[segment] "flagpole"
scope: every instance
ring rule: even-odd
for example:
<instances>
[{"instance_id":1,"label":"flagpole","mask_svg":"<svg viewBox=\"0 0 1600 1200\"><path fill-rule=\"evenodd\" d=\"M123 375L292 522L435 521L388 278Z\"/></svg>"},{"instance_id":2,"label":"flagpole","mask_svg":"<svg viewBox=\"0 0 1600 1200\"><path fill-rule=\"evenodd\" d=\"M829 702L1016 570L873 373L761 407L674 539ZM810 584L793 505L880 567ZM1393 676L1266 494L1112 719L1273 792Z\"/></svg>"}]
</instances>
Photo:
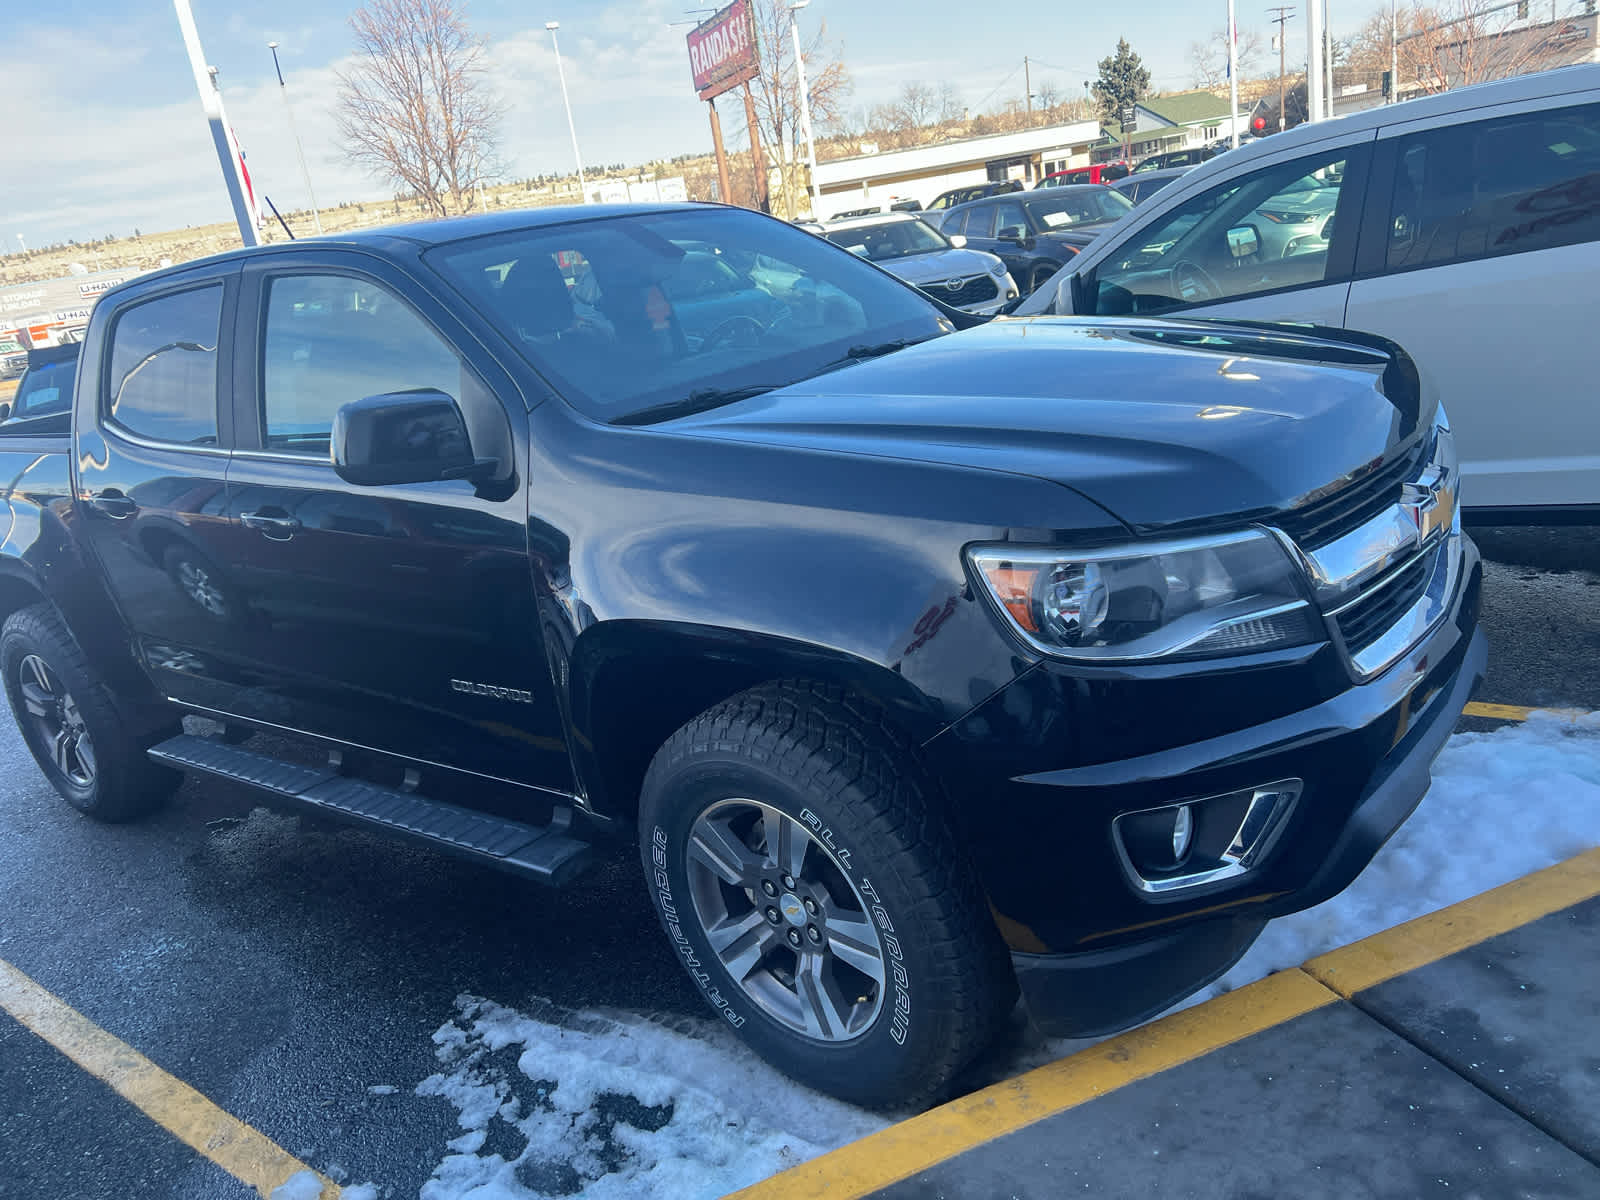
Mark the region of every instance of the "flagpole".
<instances>
[{"instance_id":1,"label":"flagpole","mask_svg":"<svg viewBox=\"0 0 1600 1200\"><path fill-rule=\"evenodd\" d=\"M256 215L246 199L231 132L226 123L219 86L206 64L190 5L189 0L173 0L204 111L207 117L242 241L247 248L259 245L255 221Z\"/></svg>"},{"instance_id":2,"label":"flagpole","mask_svg":"<svg viewBox=\"0 0 1600 1200\"><path fill-rule=\"evenodd\" d=\"M1239 144L1238 121L1238 84L1237 37L1235 11L1235 0L1228 0L1227 8L1228 14L1228 72L1230 88L1230 114L1231 148L1237 148Z\"/></svg>"}]
</instances>

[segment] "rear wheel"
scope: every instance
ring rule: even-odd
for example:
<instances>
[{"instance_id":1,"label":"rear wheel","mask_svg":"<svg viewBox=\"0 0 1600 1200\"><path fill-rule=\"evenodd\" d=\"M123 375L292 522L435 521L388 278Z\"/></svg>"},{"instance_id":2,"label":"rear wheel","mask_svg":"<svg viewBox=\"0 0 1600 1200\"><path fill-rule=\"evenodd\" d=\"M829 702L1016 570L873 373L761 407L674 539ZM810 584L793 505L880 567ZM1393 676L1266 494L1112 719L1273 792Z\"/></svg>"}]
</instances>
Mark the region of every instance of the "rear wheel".
<instances>
[{"instance_id":1,"label":"rear wheel","mask_svg":"<svg viewBox=\"0 0 1600 1200\"><path fill-rule=\"evenodd\" d=\"M0 630L0 666L9 700L26 744L44 775L67 801L97 820L120 821L139 816L160 804L182 782L180 774L149 762L143 754L148 744L130 737L105 687L51 607L41 604L14 613Z\"/></svg>"},{"instance_id":2,"label":"rear wheel","mask_svg":"<svg viewBox=\"0 0 1600 1200\"><path fill-rule=\"evenodd\" d=\"M749 691L698 717L671 738L649 766L641 802L642 854L654 901L672 944L705 998L756 1052L792 1077L844 1099L873 1106L917 1104L936 1097L989 1042L1015 1000L1015 982L971 868L962 855L912 749L869 707L822 686L784 684Z\"/></svg>"}]
</instances>

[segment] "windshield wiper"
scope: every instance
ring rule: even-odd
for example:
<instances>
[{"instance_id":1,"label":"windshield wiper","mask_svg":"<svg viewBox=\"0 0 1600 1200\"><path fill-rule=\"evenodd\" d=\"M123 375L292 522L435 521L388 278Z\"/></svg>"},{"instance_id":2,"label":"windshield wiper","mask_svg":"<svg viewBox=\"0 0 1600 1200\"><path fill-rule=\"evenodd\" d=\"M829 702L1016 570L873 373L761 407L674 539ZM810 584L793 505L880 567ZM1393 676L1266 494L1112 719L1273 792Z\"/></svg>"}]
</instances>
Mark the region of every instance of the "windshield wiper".
<instances>
[{"instance_id":1,"label":"windshield wiper","mask_svg":"<svg viewBox=\"0 0 1600 1200\"><path fill-rule=\"evenodd\" d=\"M941 335L936 334L923 338L903 338L875 344L864 344L850 347L842 357L828 364L831 367L858 361L862 361L886 355Z\"/></svg>"},{"instance_id":2,"label":"windshield wiper","mask_svg":"<svg viewBox=\"0 0 1600 1200\"><path fill-rule=\"evenodd\" d=\"M758 384L728 389L709 388L692 390L687 397L652 406L614 418L609 422L614 425L642 425L701 412L771 391L782 385L774 384Z\"/></svg>"}]
</instances>

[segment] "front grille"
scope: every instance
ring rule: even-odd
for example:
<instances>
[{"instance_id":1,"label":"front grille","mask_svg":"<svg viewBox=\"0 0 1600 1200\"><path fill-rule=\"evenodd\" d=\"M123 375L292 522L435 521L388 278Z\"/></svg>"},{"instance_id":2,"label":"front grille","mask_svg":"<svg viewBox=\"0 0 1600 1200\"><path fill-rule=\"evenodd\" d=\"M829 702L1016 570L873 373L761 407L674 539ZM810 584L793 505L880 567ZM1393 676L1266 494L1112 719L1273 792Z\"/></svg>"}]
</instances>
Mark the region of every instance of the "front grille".
<instances>
[{"instance_id":1,"label":"front grille","mask_svg":"<svg viewBox=\"0 0 1600 1200\"><path fill-rule=\"evenodd\" d=\"M1357 654L1379 638L1421 598L1427 586L1431 568L1439 552L1435 549L1420 555L1409 564L1377 583L1350 605L1339 612L1335 618L1348 652L1352 655Z\"/></svg>"},{"instance_id":2,"label":"front grille","mask_svg":"<svg viewBox=\"0 0 1600 1200\"><path fill-rule=\"evenodd\" d=\"M957 290L951 290L942 282L921 285L924 290L944 303L958 307L992 300L1000 294L995 278L987 273L965 279Z\"/></svg>"},{"instance_id":3,"label":"front grille","mask_svg":"<svg viewBox=\"0 0 1600 1200\"><path fill-rule=\"evenodd\" d=\"M1420 444L1410 452L1332 495L1284 515L1279 524L1300 546L1315 547L1326 545L1354 529L1399 501L1403 483L1416 475L1423 448Z\"/></svg>"}]
</instances>

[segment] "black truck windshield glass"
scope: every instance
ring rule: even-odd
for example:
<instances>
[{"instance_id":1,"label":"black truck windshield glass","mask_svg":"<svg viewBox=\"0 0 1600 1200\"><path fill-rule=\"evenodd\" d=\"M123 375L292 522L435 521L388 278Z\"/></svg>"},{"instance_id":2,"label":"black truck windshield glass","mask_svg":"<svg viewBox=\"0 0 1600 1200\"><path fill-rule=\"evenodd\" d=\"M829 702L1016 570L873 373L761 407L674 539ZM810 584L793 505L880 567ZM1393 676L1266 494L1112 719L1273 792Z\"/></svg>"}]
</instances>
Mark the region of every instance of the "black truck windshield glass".
<instances>
[{"instance_id":1,"label":"black truck windshield glass","mask_svg":"<svg viewBox=\"0 0 1600 1200\"><path fill-rule=\"evenodd\" d=\"M821 238L752 212L712 207L585 220L444 244L426 253L424 260L463 293L574 406L595 419L616 423L648 409L669 413L692 393L737 396L748 389L785 386L841 362L856 345L922 340L952 328L937 309L909 288Z\"/></svg>"}]
</instances>

